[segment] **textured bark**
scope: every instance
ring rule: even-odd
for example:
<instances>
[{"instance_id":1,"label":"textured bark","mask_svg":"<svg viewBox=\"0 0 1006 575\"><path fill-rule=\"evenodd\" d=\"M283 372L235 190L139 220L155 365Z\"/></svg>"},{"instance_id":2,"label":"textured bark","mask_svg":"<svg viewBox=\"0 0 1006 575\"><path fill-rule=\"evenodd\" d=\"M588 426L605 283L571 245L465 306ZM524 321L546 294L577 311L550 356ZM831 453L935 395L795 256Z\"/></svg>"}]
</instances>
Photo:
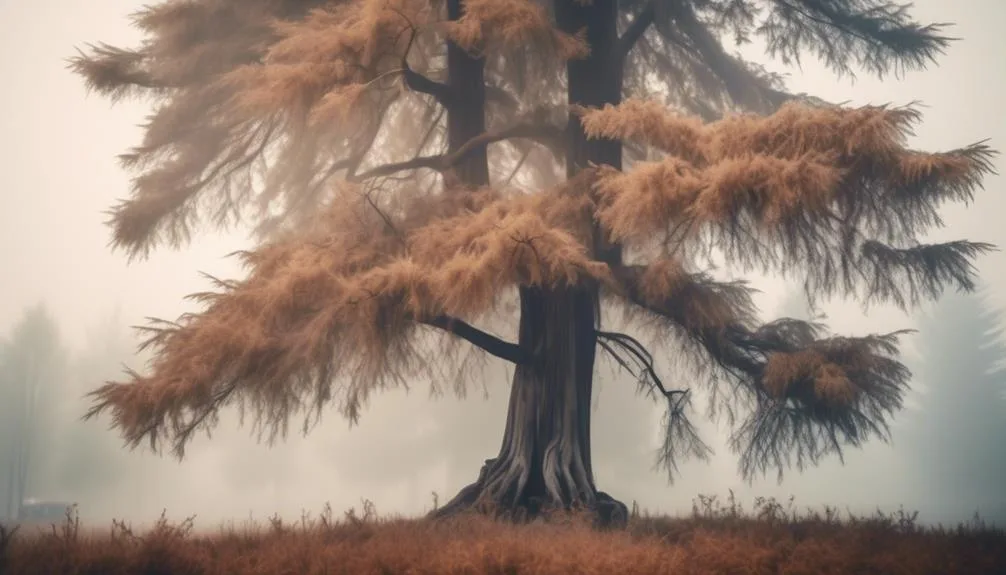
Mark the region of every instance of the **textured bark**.
<instances>
[{"instance_id":1,"label":"textured bark","mask_svg":"<svg viewBox=\"0 0 1006 575\"><path fill-rule=\"evenodd\" d=\"M556 0L555 15L558 28L571 34L586 28L591 52L587 59L570 61L567 67L568 103L588 107L601 107L607 104L616 105L621 102L624 56L618 42L617 27L618 6L616 0L595 0L585 7L574 0ZM590 140L586 137L579 115L571 113L568 120L567 177L572 178L591 163L609 165L617 169L622 168L622 144L619 140L600 139ZM595 257L615 266L621 262L621 247L607 240L599 225L594 225L594 241Z\"/></svg>"},{"instance_id":2,"label":"textured bark","mask_svg":"<svg viewBox=\"0 0 1006 575\"><path fill-rule=\"evenodd\" d=\"M586 508L595 511L598 526L624 526L627 519L627 506L596 489L592 471L590 441L590 412L599 310L597 285L585 285L563 291L526 287L520 289L521 312L518 344L532 359L529 364L518 364L514 373L503 440L497 457L486 460L476 481L431 515L444 518L467 509L493 511L515 519L532 518L552 509ZM595 0L590 6L580 6L573 0L556 1L556 17L559 27L570 32L586 27L592 49L590 58L568 64L569 103L593 106L619 102L621 92L621 71L610 56L616 41L617 4L612 0ZM587 141L578 118L571 116L567 133L567 175L573 177L590 162L621 166L621 144L609 141ZM595 229L594 249L604 260L620 260L620 252ZM480 67L478 97L484 99ZM457 81L468 87L469 77ZM448 55L463 59L449 48ZM453 71L467 69L459 64Z\"/></svg>"},{"instance_id":3,"label":"textured bark","mask_svg":"<svg viewBox=\"0 0 1006 575\"><path fill-rule=\"evenodd\" d=\"M472 57L463 49L452 42L447 42L448 84L451 93L447 116L447 129L449 152L454 152L467 142L485 131L485 102L484 59ZM455 173L462 183L472 186L483 186L489 184L487 146L483 146L469 154L455 167ZM461 0L448 0L447 6L449 20L457 20L463 15L463 8Z\"/></svg>"},{"instance_id":4,"label":"textured bark","mask_svg":"<svg viewBox=\"0 0 1006 575\"><path fill-rule=\"evenodd\" d=\"M477 481L466 488L433 515L443 517L471 508L499 513L514 518L532 518L550 509L586 508L597 511L599 525L624 524L626 517L625 506L596 490L593 478L590 447L590 404L596 340L596 291L589 289L550 291L528 288L521 292L520 345L531 352L534 359L530 364L516 366L503 440L498 457L486 461Z\"/></svg>"}]
</instances>

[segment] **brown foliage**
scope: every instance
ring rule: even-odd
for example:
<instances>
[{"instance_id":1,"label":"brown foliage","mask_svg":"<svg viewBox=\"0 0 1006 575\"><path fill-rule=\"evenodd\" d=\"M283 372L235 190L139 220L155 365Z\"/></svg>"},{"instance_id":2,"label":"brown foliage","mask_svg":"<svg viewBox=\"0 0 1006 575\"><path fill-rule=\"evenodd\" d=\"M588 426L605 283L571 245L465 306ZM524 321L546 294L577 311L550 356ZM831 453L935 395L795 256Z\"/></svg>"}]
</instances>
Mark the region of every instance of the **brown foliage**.
<instances>
[{"instance_id":1,"label":"brown foliage","mask_svg":"<svg viewBox=\"0 0 1006 575\"><path fill-rule=\"evenodd\" d=\"M767 117L718 114L739 105L767 112L787 98L765 75L728 55L690 3L647 3L626 35L639 45L626 65L626 93L642 86L646 63L677 81L690 78L689 92L666 98L714 122L678 115L655 101L629 100L616 107L575 109L589 137L634 142L664 155L659 161L626 162L627 170L593 166L561 185L467 190L455 185L450 172L461 156L490 146L508 185L529 156L533 180L545 181L564 155L553 145L564 128L547 120L566 114L561 80L528 78L533 73L589 53L584 37L557 32L546 9L533 0L469 0L462 18L446 23L443 3L423 0L249 0L158 3L135 16L148 41L135 51L99 46L71 62L90 87L114 98L146 94L157 104L141 145L122 158L137 173L131 196L112 211L113 243L138 256L163 240L178 246L202 218L221 225L252 215L267 241L242 255L250 271L243 281L216 282L217 292L194 295L206 309L150 328L155 354L149 371L95 390L91 417L107 410L130 443L170 441L179 456L194 430L211 427L219 407L234 402L251 410L270 437L285 432L291 415L334 402L353 421L371 391L402 383L442 360L442 347L424 349L423 327L436 327L513 362L525 361L529 353L465 322L491 320L505 298L521 287L601 286L607 299L665 334L674 334L711 378L715 406L750 412L734 437L746 471L787 461L792 450L798 463L885 432L886 416L899 407L909 373L895 358L897 333L856 338L825 337L813 325L786 319L759 326L747 285L719 280L696 269L696 257L719 252L733 268L785 274L802 280L810 296L839 295L908 307L951 287L973 288L973 258L992 246L965 241L923 246L918 240L940 223L938 210L944 202L967 202L991 168L992 151L982 143L938 154L912 150L905 143L919 114L912 108L788 104ZM900 51L885 34L874 41L844 40L853 56L826 54L840 68L850 56L877 68L919 65L947 43L933 28L921 28L882 10L874 14L820 13L805 27L821 35L834 23L859 32L892 25L915 49ZM447 39L486 57L487 131L446 154L424 154L444 143L442 116L451 109L450 83L441 73ZM793 49L776 31L795 24L793 14L773 10L761 32L785 55ZM616 340L650 368L645 382L672 398L653 374L651 358L625 337ZM600 234L624 247L624 262L594 254ZM748 31L754 23L747 1L722 25ZM534 156L514 139L548 143L552 154ZM662 54L645 28L662 14ZM634 45L622 35L611 58L627 57ZM683 54L673 38L688 40L695 53ZM719 381L732 386L723 398Z\"/></svg>"},{"instance_id":2,"label":"brown foliage","mask_svg":"<svg viewBox=\"0 0 1006 575\"><path fill-rule=\"evenodd\" d=\"M130 442L172 437L179 453L195 428L212 423L215 410L232 400L247 401L274 435L285 428L288 417L310 403L318 409L332 399L353 420L370 392L415 374L422 364L415 338L419 325L444 315L470 321L487 318L503 295L516 286L568 286L592 280L698 342L720 365L745 382L754 399L796 401L813 410L812 419L856 442L862 427L879 430L876 418L899 407L906 372L891 365L894 348L878 339L848 339L849 352L832 361L818 358L834 341L773 341L771 326L756 332L749 290L689 272L686 263L702 240L740 263L758 260L767 269L804 271L810 290L855 292L855 278L865 278L868 297L914 303L919 285L936 294L948 281L967 286L971 265L956 251L935 249L921 265L883 256L895 249L863 236L871 230L903 242L915 234L943 198L969 198L980 174L989 169L987 148L927 156L900 145L910 111L869 108L851 110L789 106L769 118L740 116L707 125L665 114L659 123L652 108L631 102L624 107L583 112L588 131L595 136L644 138L675 155L623 173L605 167L538 194L451 190L430 195L398 185L393 196L380 196L381 188L346 184L336 191L329 209L303 232L279 239L245 255L251 275L215 294L202 294L207 310L156 331L157 353L150 376L135 375L132 383L107 385L94 393L99 401L92 415L108 408ZM611 269L590 256L590 222L595 218L616 238L657 258L640 268ZM766 425L800 435L796 419L783 426L766 414L784 412L762 408L745 428L756 443ZM803 439L815 460L812 429ZM897 274L908 274L909 282L882 281ZM651 239L663 230L662 242Z\"/></svg>"},{"instance_id":3,"label":"brown foliage","mask_svg":"<svg viewBox=\"0 0 1006 575\"><path fill-rule=\"evenodd\" d=\"M334 398L344 414L353 419L371 391L410 376L428 362L419 360L413 337L419 325L443 314L477 320L494 311L501 296L517 285L567 286L586 279L607 280L607 267L590 259L583 243L584 218L589 217L582 189L545 195L502 195L488 190L474 193L462 190L408 200L399 194L395 206L381 206L359 187L347 184L336 196L332 206L307 232L271 243L243 255L251 270L247 280L221 284L222 293L195 294L207 307L203 313L187 316L177 325L153 328L157 353L150 376L134 375L139 385L109 384L97 392L131 443L168 434L180 450L192 431L223 403L236 399L247 400L274 430L283 429L289 415L302 409L301 398L312 396L317 407Z\"/></svg>"},{"instance_id":4,"label":"brown foliage","mask_svg":"<svg viewBox=\"0 0 1006 575\"><path fill-rule=\"evenodd\" d=\"M467 50L475 52L504 51L525 46L538 55L554 56L562 60L584 57L590 50L583 38L565 34L555 28L548 13L543 5L532 0L466 0L465 13L458 21L444 23L448 37Z\"/></svg>"},{"instance_id":5,"label":"brown foliage","mask_svg":"<svg viewBox=\"0 0 1006 575\"><path fill-rule=\"evenodd\" d=\"M629 172L603 169L596 186L603 201L597 216L615 238L635 247L657 247L661 253L692 254L712 248L723 250L733 264L774 272L797 271L808 278L805 285L812 295L852 295L868 301L890 301L902 306L914 305L923 297L935 297L947 279L967 287L970 267L961 258L988 249L986 244L949 244L940 248L930 245L928 262L911 262L922 254L917 240L940 222L936 212L945 201L969 202L983 175L992 172L992 151L982 143L944 153L924 153L904 147L906 138L919 115L913 108L865 107L855 109L787 104L771 116L736 115L708 124L669 112L653 102L629 101L619 106L580 111L587 133L594 138L637 139L668 154L662 161L641 163Z\"/></svg>"},{"instance_id":6,"label":"brown foliage","mask_svg":"<svg viewBox=\"0 0 1006 575\"><path fill-rule=\"evenodd\" d=\"M151 38L137 51L98 46L71 61L71 67L86 78L88 87L111 97L151 96L157 104L141 145L121 157L125 166L142 171L133 184L132 196L112 210L113 244L138 257L163 240L176 247L188 239L193 228L208 216L219 226L252 215L248 205L260 207L256 218L268 220L272 210L291 217L307 206L314 207L323 182L336 172L354 173L372 145L385 115L395 103L415 107L417 103L385 85L389 75L400 75L411 32L428 18L429 3L417 0L321 2L317 0L259 0L240 4L217 1L165 3L143 9L133 19ZM402 123L397 136L409 139Z\"/></svg>"}]
</instances>

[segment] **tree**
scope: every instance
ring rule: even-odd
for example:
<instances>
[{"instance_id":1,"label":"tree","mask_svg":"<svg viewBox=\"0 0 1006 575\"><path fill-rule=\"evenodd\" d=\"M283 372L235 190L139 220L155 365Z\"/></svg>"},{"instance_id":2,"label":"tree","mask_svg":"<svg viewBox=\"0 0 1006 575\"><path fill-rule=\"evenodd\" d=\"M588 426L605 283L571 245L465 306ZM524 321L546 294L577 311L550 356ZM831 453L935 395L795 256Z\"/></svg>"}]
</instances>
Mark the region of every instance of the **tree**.
<instances>
[{"instance_id":1,"label":"tree","mask_svg":"<svg viewBox=\"0 0 1006 575\"><path fill-rule=\"evenodd\" d=\"M25 311L20 321L15 326L0 358L0 421L0 435L3 439L0 469L4 469L4 507L6 517L16 517L26 496L44 485L46 478L44 472L50 465L52 443L49 431L57 397L55 393L65 364L65 353L60 344L58 329L45 307L40 304Z\"/></svg>"},{"instance_id":2,"label":"tree","mask_svg":"<svg viewBox=\"0 0 1006 575\"><path fill-rule=\"evenodd\" d=\"M917 373L924 386L920 409L910 411L895 433L908 452L912 471L925 499L935 505L942 516L948 519L955 506L959 512L962 503L970 506L970 512L980 508L988 519L991 512L1000 521L1006 518L1006 502L1003 491L1006 480L1006 452L1002 440L1006 435L1006 348L1002 338L1003 327L1001 313L991 308L986 295L954 293L944 296L929 314L922 317L919 326Z\"/></svg>"},{"instance_id":3,"label":"tree","mask_svg":"<svg viewBox=\"0 0 1006 575\"><path fill-rule=\"evenodd\" d=\"M370 394L447 365L460 340L515 367L501 450L437 516L475 507L534 515L543 507L593 507L603 521L624 519L625 506L595 488L590 453L590 399L598 351L635 372L641 387L669 406L660 460L670 472L681 457L710 453L685 416L690 391L666 388L653 367L652 355L636 337L602 329L601 309L621 308L658 334L675 338L671 351L707 368L712 416L726 413L745 475L814 462L826 454L886 433L886 417L899 407L908 373L895 356L898 332L859 338L831 337L796 319L759 325L746 283L721 281L699 265L710 253L743 271L759 270L801 277L809 296L840 295L910 306L950 285L972 287L972 259L990 246L965 241L921 246L916 239L939 223L939 204L969 199L991 167L992 151L982 143L938 154L912 150L904 142L918 111L886 106L848 109L786 93L778 79L728 53L720 38L760 35L771 54L787 62L813 51L840 74L856 66L881 75L925 66L949 43L940 26L915 24L902 6L867 0L655 1L409 0L194 0L157 3L134 17L148 39L136 50L97 45L71 62L90 87L110 97L149 96L156 106L142 143L122 158L137 174L131 196L112 210L113 244L135 257L160 244L181 245L201 222L255 224L260 244L243 254L249 276L239 281L215 280L216 292L196 295L204 310L149 327L155 356L149 372L95 390L92 417L106 411L131 443L170 441L178 457L195 430L212 427L220 407L234 403L256 415L255 428L272 439L285 433L292 414L304 413L305 431L330 402L353 422ZM515 343L489 332L492 320L517 315Z\"/></svg>"},{"instance_id":4,"label":"tree","mask_svg":"<svg viewBox=\"0 0 1006 575\"><path fill-rule=\"evenodd\" d=\"M81 504L82 513L87 513L96 496L116 491L116 485L123 477L125 463L120 443L103 429L80 422L80 414L87 401L86 392L97 381L107 381L121 375L123 362L145 360L134 353L135 341L130 332L124 328L119 308L115 308L110 314L88 330L86 346L72 360L72 369L60 383L56 417L48 422L49 428L56 431L52 446L56 454L55 468L57 481L54 490L67 500Z\"/></svg>"}]
</instances>

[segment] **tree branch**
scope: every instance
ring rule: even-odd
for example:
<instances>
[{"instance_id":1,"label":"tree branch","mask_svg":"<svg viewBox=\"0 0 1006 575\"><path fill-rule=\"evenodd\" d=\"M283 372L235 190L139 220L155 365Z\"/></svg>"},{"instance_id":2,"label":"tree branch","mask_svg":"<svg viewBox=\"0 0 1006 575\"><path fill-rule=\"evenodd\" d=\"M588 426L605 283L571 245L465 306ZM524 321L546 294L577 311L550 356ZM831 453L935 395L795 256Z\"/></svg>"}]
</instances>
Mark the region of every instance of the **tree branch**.
<instances>
[{"instance_id":1,"label":"tree branch","mask_svg":"<svg viewBox=\"0 0 1006 575\"><path fill-rule=\"evenodd\" d=\"M500 141L516 138L528 138L550 147L562 137L564 130L555 126L532 122L522 122L500 130L487 131L470 139L453 153L421 156L405 161L386 164L374 168L357 176L353 181L360 181L375 177L386 176L401 171L423 168L427 168L443 172L455 166L478 149Z\"/></svg>"},{"instance_id":2,"label":"tree branch","mask_svg":"<svg viewBox=\"0 0 1006 575\"><path fill-rule=\"evenodd\" d=\"M669 3L670 14L677 24L677 28L691 41L689 45L676 38L666 38L693 55L713 72L722 82L729 96L733 102L760 113L771 113L791 96L765 84L763 79L754 74L739 61L726 52L719 40L698 18L692 8L685 3Z\"/></svg>"},{"instance_id":3,"label":"tree branch","mask_svg":"<svg viewBox=\"0 0 1006 575\"><path fill-rule=\"evenodd\" d=\"M403 59L402 65L403 69L403 76L406 86L414 91L430 95L439 103L445 107L449 107L451 98L451 92L448 85L440 82L435 81L411 69Z\"/></svg>"},{"instance_id":4,"label":"tree branch","mask_svg":"<svg viewBox=\"0 0 1006 575\"><path fill-rule=\"evenodd\" d=\"M629 26L616 42L615 53L618 62L623 62L629 53L636 44L639 39L654 22L656 10L655 5L656 0L650 0L639 14L637 14Z\"/></svg>"},{"instance_id":5,"label":"tree branch","mask_svg":"<svg viewBox=\"0 0 1006 575\"><path fill-rule=\"evenodd\" d=\"M713 453L712 449L701 439L693 425L688 420L685 409L690 403L690 389L667 389L655 372L653 357L647 349L636 339L623 333L596 331L597 343L622 367L634 375L637 379L639 387L656 400L658 391L667 402L668 411L664 420L664 438L659 452L658 463L668 471L668 477L671 481L678 470L677 461L683 457L694 456L701 460L707 460ZM630 361L638 365L638 369L634 371L629 364ZM629 357L622 357L616 348Z\"/></svg>"},{"instance_id":6,"label":"tree branch","mask_svg":"<svg viewBox=\"0 0 1006 575\"><path fill-rule=\"evenodd\" d=\"M676 396L687 396L689 390L668 389L659 377L656 372L652 355L638 340L624 333L603 331L597 330L596 335L598 344L613 357L620 366L628 371L642 383L648 380L650 384L647 388L651 393L655 387L670 403L672 410L680 408L681 401L675 401ZM639 369L635 370L614 350L616 346L631 356L632 360L639 364Z\"/></svg>"},{"instance_id":7,"label":"tree branch","mask_svg":"<svg viewBox=\"0 0 1006 575\"><path fill-rule=\"evenodd\" d=\"M429 319L421 320L420 323L439 328L455 335L465 340L479 348L497 357L519 365L526 365L531 363L531 354L516 344L505 341L493 335L483 331L457 318L445 315L440 315Z\"/></svg>"},{"instance_id":8,"label":"tree branch","mask_svg":"<svg viewBox=\"0 0 1006 575\"><path fill-rule=\"evenodd\" d=\"M623 297L633 304L680 326L692 340L701 345L716 363L737 378L756 380L760 376L764 362L765 342L758 341L752 332L740 321L728 321L719 328L689 325L684 307L702 298L708 304L729 304L726 300L739 298L737 291L746 288L715 282L693 281L672 300L678 305L669 307L650 302L644 295L644 289L640 282L645 266L615 266L612 270L621 287ZM738 312L743 312L749 301L736 306Z\"/></svg>"},{"instance_id":9,"label":"tree branch","mask_svg":"<svg viewBox=\"0 0 1006 575\"><path fill-rule=\"evenodd\" d=\"M410 34L409 40L401 59L401 67L405 85L411 90L432 96L437 102L446 108L450 107L452 92L448 84L435 81L411 69L407 61L409 53L418 33L417 27L405 14L394 8L390 8L406 21Z\"/></svg>"}]
</instances>

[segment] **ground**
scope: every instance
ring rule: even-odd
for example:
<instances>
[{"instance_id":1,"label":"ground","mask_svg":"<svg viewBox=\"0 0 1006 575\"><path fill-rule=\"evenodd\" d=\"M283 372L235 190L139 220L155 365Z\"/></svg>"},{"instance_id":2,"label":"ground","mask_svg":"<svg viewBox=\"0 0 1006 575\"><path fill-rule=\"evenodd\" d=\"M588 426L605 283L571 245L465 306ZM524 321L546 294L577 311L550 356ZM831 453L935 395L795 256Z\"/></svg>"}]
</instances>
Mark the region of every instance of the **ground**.
<instances>
[{"instance_id":1,"label":"ground","mask_svg":"<svg viewBox=\"0 0 1006 575\"><path fill-rule=\"evenodd\" d=\"M472 515L445 520L378 518L372 505L366 505L362 516L352 509L337 521L328 507L321 515L288 525L276 517L266 525L244 525L199 532L191 519L173 523L163 518L150 532L134 534L127 524L117 523L110 529L88 531L73 520L29 533L0 531L0 572L13 575L23 573L157 573L161 574L242 573L530 573L665 573L669 574L764 573L807 573L962 574L1006 572L1006 531L977 522L946 529L921 528L912 514L900 513L863 518L841 517L833 508L801 515L771 499L758 501L752 512L746 512L735 502L720 506L714 498L700 496L690 517L670 518L633 513L625 530L596 530L584 516L560 515L522 525L503 523Z\"/></svg>"}]
</instances>

